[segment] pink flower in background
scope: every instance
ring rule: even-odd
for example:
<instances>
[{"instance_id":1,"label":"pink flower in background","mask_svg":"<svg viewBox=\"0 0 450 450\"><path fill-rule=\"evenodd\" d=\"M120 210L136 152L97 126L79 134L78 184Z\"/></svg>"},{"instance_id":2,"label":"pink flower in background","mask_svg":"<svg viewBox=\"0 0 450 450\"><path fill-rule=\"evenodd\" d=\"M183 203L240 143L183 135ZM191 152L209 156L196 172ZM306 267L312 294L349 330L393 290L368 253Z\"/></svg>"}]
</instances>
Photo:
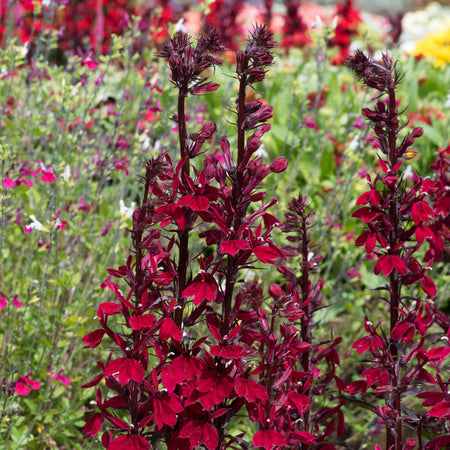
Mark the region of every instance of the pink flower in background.
<instances>
[{"instance_id":1,"label":"pink flower in background","mask_svg":"<svg viewBox=\"0 0 450 450\"><path fill-rule=\"evenodd\" d=\"M318 116L315 114L310 117L310 114L306 114L304 120L303 118L302 124L304 125L308 128L313 129L316 131L320 130L319 129L319 128L315 121L313 120Z\"/></svg>"},{"instance_id":2,"label":"pink flower in background","mask_svg":"<svg viewBox=\"0 0 450 450\"><path fill-rule=\"evenodd\" d=\"M41 180L45 183L51 183L55 182L56 178L52 170L44 171L46 170L44 170L41 176Z\"/></svg>"},{"instance_id":3,"label":"pink flower in background","mask_svg":"<svg viewBox=\"0 0 450 450\"><path fill-rule=\"evenodd\" d=\"M23 306L23 302L22 302L18 300L17 301L18 295L19 294L15 294L13 298L12 303L16 308L22 308Z\"/></svg>"},{"instance_id":4,"label":"pink flower in background","mask_svg":"<svg viewBox=\"0 0 450 450\"><path fill-rule=\"evenodd\" d=\"M29 378L32 374L32 370L24 376L20 375L15 383L14 389L15 387L15 392L19 395L24 396L28 395L31 391L31 389L36 390L40 389L40 383Z\"/></svg>"},{"instance_id":5,"label":"pink flower in background","mask_svg":"<svg viewBox=\"0 0 450 450\"><path fill-rule=\"evenodd\" d=\"M3 181L3 187L6 188L12 188L17 186L18 184L18 182L13 180L9 178L5 178Z\"/></svg>"},{"instance_id":6,"label":"pink flower in background","mask_svg":"<svg viewBox=\"0 0 450 450\"><path fill-rule=\"evenodd\" d=\"M71 381L70 377L67 377L62 375L64 371L65 370L61 369L55 375L54 372L49 372L50 376L49 380L52 381L59 381L65 386L69 386L71 382Z\"/></svg>"},{"instance_id":7,"label":"pink flower in background","mask_svg":"<svg viewBox=\"0 0 450 450\"><path fill-rule=\"evenodd\" d=\"M98 64L97 62L92 59L93 52L91 51L86 55L82 61L81 65L84 66L85 66L89 69L87 70L93 70L97 68Z\"/></svg>"},{"instance_id":8,"label":"pink flower in background","mask_svg":"<svg viewBox=\"0 0 450 450\"><path fill-rule=\"evenodd\" d=\"M0 309L5 309L7 306L7 300L3 295L0 299Z\"/></svg>"}]
</instances>

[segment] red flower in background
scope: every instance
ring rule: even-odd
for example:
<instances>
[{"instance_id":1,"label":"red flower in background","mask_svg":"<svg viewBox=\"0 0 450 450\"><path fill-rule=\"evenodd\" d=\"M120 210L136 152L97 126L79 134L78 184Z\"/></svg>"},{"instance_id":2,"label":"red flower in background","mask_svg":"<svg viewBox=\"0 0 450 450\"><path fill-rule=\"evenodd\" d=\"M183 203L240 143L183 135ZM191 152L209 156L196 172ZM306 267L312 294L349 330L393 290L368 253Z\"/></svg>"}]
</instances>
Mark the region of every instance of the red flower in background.
<instances>
[{"instance_id":1,"label":"red flower in background","mask_svg":"<svg viewBox=\"0 0 450 450\"><path fill-rule=\"evenodd\" d=\"M349 50L352 38L357 35L357 30L358 26L362 20L360 14L360 10L354 7L353 0L345 0L345 3L338 3L336 6L336 12L337 24L335 30L335 34L330 41L330 45L338 48L339 52L331 61L334 64L339 65L344 63L346 58L350 54Z\"/></svg>"},{"instance_id":2,"label":"red flower in background","mask_svg":"<svg viewBox=\"0 0 450 450\"><path fill-rule=\"evenodd\" d=\"M301 0L285 0L286 11L285 22L282 30L283 32L283 37L281 41L281 46L286 48L293 47L302 47L311 42L311 39L306 35L307 27L302 18L299 9L301 5Z\"/></svg>"}]
</instances>

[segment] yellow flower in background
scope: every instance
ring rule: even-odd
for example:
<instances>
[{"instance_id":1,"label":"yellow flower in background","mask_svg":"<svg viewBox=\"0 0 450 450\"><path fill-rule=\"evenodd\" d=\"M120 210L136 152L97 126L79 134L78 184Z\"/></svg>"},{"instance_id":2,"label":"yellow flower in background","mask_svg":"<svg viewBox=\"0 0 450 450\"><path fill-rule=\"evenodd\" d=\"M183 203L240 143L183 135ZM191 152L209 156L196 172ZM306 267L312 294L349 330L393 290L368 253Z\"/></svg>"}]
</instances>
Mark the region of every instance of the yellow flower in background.
<instances>
[{"instance_id":1,"label":"yellow flower in background","mask_svg":"<svg viewBox=\"0 0 450 450\"><path fill-rule=\"evenodd\" d=\"M416 42L415 47L412 52L413 55L418 56L422 55L427 58L433 58L435 67L443 66L450 63L450 26L445 29L430 33L420 40Z\"/></svg>"}]
</instances>

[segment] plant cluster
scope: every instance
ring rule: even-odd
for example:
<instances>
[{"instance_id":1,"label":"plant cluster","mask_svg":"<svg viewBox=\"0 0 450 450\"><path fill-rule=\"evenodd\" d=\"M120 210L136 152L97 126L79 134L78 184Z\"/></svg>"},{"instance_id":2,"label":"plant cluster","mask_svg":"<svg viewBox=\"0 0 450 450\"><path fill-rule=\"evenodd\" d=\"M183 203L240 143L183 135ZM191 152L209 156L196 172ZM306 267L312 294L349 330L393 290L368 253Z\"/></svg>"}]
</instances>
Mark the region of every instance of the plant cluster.
<instances>
[{"instance_id":1,"label":"plant cluster","mask_svg":"<svg viewBox=\"0 0 450 450\"><path fill-rule=\"evenodd\" d=\"M358 402L375 414L386 431L386 448L399 450L416 446L414 438L404 438L404 426L414 430L421 449L425 437L437 436L424 446L429 449L447 444L447 388L441 364L450 352L449 345L427 348L429 328L436 323L448 334L448 325L431 299L438 293L428 271L444 255L442 224L449 216L442 208L449 198L442 184L442 156L433 167L440 174L435 182L416 175L412 182L401 174L404 156L423 131L417 127L401 139L396 89L402 78L388 55L375 62L359 51L347 59L348 66L367 87L379 91L375 109L365 108L361 112L373 124L380 168L374 179L366 173L369 189L358 198L353 216L368 226L356 240L375 261L373 273L387 277L387 285L379 287L377 298L386 303L390 327L386 330L381 321L364 320L365 335L356 339L352 346L358 354L371 353L359 380L345 381L339 375L341 335L317 341L314 331L316 313L324 307L321 295L324 279L312 280L322 260L310 238L315 214L309 210L307 197L300 195L290 203L284 224L267 210L277 202L259 187L268 174L284 172L287 162L279 156L269 166L255 153L268 130L273 108L259 99L247 101L247 90L263 80L272 61L273 38L266 26L255 27L245 49L236 53L237 99L228 109L235 116L236 150L224 136L214 149L216 123L206 121L198 132L188 134L185 111L187 97L214 91L219 87L203 74L222 62L215 55L224 49L214 31L200 37L195 45L181 32L164 43L159 54L169 65L171 81L178 93L177 113L172 116L179 138L179 155L175 162L166 151L145 163L143 199L133 213L132 252L124 265L107 271L123 283L109 283L116 300L100 303L97 313L100 327L83 338L87 348L97 348L107 336L114 346L106 360L97 361L101 372L83 387L95 387L103 380L113 395L105 397L97 387L96 411L84 426L85 437L96 436L107 423L100 441L108 449L128 447L149 448L163 443L170 449L221 448L250 448L247 436L239 428L238 417L243 414L254 423L253 448L335 448L345 440L345 404ZM262 263L269 266L290 257L298 261L298 269L281 264L277 268L286 281L269 285L267 298L260 278L248 274ZM277 227L283 228L291 245L279 247L271 236ZM414 397L424 400L422 407L430 406L430 398L440 399L432 409L413 413ZM418 284L427 296L423 300L413 288ZM440 391L428 391L429 384L439 386ZM428 387L417 392L417 385ZM126 281L127 292L120 290Z\"/></svg>"},{"instance_id":2,"label":"plant cluster","mask_svg":"<svg viewBox=\"0 0 450 450\"><path fill-rule=\"evenodd\" d=\"M0 15L2 20L0 28L0 43L5 36L16 35L22 43L30 47L30 56L41 38L49 37L52 31L56 34L59 52L54 52L54 59L60 63L65 61L64 53L72 51L84 53L107 54L113 42L113 35L122 36L127 28L133 25L133 17L137 18L137 25L143 36L136 40L136 45L140 48L146 45L159 46L168 36L169 27L184 19L185 6L181 3L164 0L155 0L146 5L127 0L102 1L86 0L71 2L66 0L48 1L21 1L16 2L1 2ZM242 15L246 4L241 0L213 0L205 9L201 18L202 28L206 31L211 28L216 29L224 45L233 52L245 38L247 32L242 25ZM358 26L361 22L360 11L354 7L352 1L347 0L343 3L337 3L335 16L337 24L334 37L329 41L329 45L338 49L339 53L333 60L335 64L342 64L347 56L351 41L356 34ZM311 43L311 38L307 32L307 25L301 15L301 0L287 0L283 2L285 10L280 17L282 22L280 45L286 49L294 47L301 48ZM270 28L273 17L273 2L264 2L264 11L260 13Z\"/></svg>"}]
</instances>

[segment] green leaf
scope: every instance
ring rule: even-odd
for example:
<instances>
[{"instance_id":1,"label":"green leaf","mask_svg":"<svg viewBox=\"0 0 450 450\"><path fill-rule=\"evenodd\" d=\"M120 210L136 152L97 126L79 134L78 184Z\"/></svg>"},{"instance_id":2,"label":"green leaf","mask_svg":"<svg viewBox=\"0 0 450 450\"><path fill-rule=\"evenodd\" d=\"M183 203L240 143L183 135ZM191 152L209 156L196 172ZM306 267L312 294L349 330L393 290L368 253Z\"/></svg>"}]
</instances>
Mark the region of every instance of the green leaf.
<instances>
[{"instance_id":1,"label":"green leaf","mask_svg":"<svg viewBox=\"0 0 450 450\"><path fill-rule=\"evenodd\" d=\"M443 146L445 145L444 138L442 135L436 128L426 124L420 124L424 131L424 136L425 136L436 145L439 146Z\"/></svg>"}]
</instances>

